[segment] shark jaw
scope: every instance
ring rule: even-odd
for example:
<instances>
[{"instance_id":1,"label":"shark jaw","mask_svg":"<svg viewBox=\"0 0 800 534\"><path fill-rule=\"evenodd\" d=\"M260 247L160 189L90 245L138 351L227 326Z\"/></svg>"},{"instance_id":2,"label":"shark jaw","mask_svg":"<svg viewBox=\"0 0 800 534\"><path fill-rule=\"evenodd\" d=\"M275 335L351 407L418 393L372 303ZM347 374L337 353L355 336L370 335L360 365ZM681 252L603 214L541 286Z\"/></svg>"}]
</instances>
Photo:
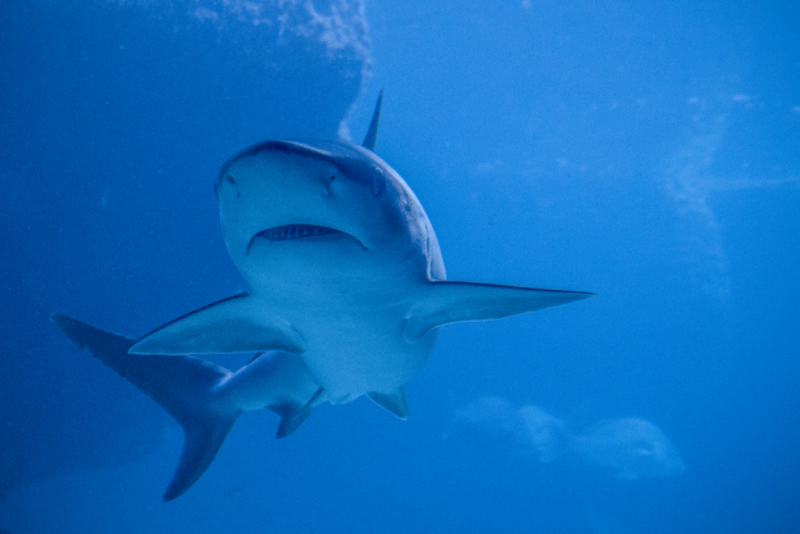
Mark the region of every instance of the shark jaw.
<instances>
[{"instance_id":1,"label":"shark jaw","mask_svg":"<svg viewBox=\"0 0 800 534\"><path fill-rule=\"evenodd\" d=\"M363 248L367 251L367 248L360 240L353 236L344 232L329 227L307 224L290 224L269 228L261 231L255 234L251 239L247 248L246 254L248 254L256 241L264 240L272 243L280 241L309 240L313 241L330 240L334 240L340 238L349 238L355 241Z\"/></svg>"},{"instance_id":2,"label":"shark jaw","mask_svg":"<svg viewBox=\"0 0 800 534\"><path fill-rule=\"evenodd\" d=\"M331 228L320 226L301 224L285 225L264 230L255 235L253 239L259 237L274 241L296 239L341 233L337 230Z\"/></svg>"}]
</instances>

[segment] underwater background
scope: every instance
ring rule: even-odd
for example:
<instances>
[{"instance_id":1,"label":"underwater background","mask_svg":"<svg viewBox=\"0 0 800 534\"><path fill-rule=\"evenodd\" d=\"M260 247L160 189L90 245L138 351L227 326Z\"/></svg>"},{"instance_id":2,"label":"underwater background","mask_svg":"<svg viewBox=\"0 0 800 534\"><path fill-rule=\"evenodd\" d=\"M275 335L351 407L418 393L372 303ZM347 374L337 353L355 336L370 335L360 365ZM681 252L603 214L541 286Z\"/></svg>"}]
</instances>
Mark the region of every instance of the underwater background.
<instances>
[{"instance_id":1,"label":"underwater background","mask_svg":"<svg viewBox=\"0 0 800 534\"><path fill-rule=\"evenodd\" d=\"M10 0L0 20L0 526L12 533L191 532L649 532L800 532L800 4L788 1L642 2L294 0ZM380 88L385 94L376 152L404 177L421 201L435 227L450 279L593 291L593 299L504 320L446 326L429 363L406 388L412 415L403 422L364 398L343 406L322 405L290 438L275 440L278 417L266 410L242 416L206 474L183 497L166 504L160 498L180 458L181 428L153 402L64 336L47 318L57 312L135 338L176 317L245 289L222 241L213 184L221 164L236 151L265 138L363 138ZM545 455L531 421L553 423L569 438L548 442ZM653 442L671 456L656 469L632 464L654 456ZM215 361L234 368L248 358L220 355Z\"/></svg>"}]
</instances>

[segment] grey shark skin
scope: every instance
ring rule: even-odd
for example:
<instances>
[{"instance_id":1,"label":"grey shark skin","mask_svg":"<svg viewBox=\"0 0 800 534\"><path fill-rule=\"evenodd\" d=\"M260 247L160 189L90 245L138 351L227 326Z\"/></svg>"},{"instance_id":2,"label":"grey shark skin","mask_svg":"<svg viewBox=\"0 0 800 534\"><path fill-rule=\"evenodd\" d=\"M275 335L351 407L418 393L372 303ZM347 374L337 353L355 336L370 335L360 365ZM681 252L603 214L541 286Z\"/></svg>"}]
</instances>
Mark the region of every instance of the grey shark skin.
<instances>
[{"instance_id":1,"label":"grey shark skin","mask_svg":"<svg viewBox=\"0 0 800 534\"><path fill-rule=\"evenodd\" d=\"M207 371L209 363L183 355L268 351L235 373L219 369L187 401L167 394L168 400L153 398L174 415L169 403L190 404L194 413L208 414L184 425L186 444L181 462L164 500L171 500L187 490L206 469L239 412L267 407L282 415L279 437L290 434L319 403L343 404L365 395L404 420L409 415L403 388L425 365L442 325L454 322L500 318L587 298L589 293L446 281L444 264L434 230L415 194L395 171L373 152L381 103L380 97L363 147L342 141L267 141L244 150L224 164L215 185L226 247L247 286L247 292L205 307L168 323L137 341L127 352L159 359L180 356L188 367L201 366ZM88 346L97 357L100 350L76 337L96 337L82 326L78 336L68 334L80 346Z\"/></svg>"}]
</instances>

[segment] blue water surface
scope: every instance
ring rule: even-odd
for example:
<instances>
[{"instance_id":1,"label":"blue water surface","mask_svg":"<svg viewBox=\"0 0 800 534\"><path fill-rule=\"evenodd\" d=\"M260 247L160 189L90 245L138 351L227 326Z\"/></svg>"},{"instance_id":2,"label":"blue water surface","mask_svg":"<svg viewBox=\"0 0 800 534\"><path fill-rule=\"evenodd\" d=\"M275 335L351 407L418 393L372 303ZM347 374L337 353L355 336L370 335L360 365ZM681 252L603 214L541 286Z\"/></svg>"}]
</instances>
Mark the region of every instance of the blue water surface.
<instances>
[{"instance_id":1,"label":"blue water surface","mask_svg":"<svg viewBox=\"0 0 800 534\"><path fill-rule=\"evenodd\" d=\"M18 533L235 532L575 532L800 532L800 65L800 5L787 1L672 2L516 0L501 1L271 0L79 1L15 0L3 4L0 20L0 357L0 528ZM184 313L245 289L223 244L213 186L219 166L236 151L265 138L346 138L361 141L381 87L386 94L376 152L404 177L422 202L437 232L450 279L593 291L593 299L499 321L447 325L428 365L406 388L411 416L402 422L364 398L343 406L322 405L292 437L274 439L278 418L266 410L241 416L211 467L191 490L172 503L160 501L182 449L182 430L149 399L64 337L47 317L58 312L135 338ZM503 433L459 423L458 411L487 394L543 408L578 434L591 432L597 422L635 416L661 428L686 465L683 473L627 480L568 451L547 463ZM248 360L222 355L214 360L234 368Z\"/></svg>"}]
</instances>

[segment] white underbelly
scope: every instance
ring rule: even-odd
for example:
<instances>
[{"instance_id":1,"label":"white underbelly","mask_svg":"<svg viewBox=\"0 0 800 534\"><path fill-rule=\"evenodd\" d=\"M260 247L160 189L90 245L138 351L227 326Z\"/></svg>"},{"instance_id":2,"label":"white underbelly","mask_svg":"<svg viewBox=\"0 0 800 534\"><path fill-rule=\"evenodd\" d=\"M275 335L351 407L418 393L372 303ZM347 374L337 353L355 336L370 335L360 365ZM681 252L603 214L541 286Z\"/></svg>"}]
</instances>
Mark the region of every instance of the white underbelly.
<instances>
[{"instance_id":1,"label":"white underbelly","mask_svg":"<svg viewBox=\"0 0 800 534\"><path fill-rule=\"evenodd\" d=\"M417 342L409 343L403 337L403 317L399 314L387 317L378 309L359 316L321 314L314 320L297 326L309 348L301 356L318 383L324 388L332 404L346 403L368 392L389 392L405 384L417 375L428 359L438 333L432 332Z\"/></svg>"},{"instance_id":2,"label":"white underbelly","mask_svg":"<svg viewBox=\"0 0 800 534\"><path fill-rule=\"evenodd\" d=\"M300 355L311 373L334 404L348 402L368 392L391 392L416 376L429 357L438 334L435 330L414 343L407 342L403 334L406 317L418 300L421 277L412 272L400 273L385 266L363 265L345 269L299 271L294 274L264 278L257 292L269 307L288 321L304 340L307 350Z\"/></svg>"}]
</instances>

